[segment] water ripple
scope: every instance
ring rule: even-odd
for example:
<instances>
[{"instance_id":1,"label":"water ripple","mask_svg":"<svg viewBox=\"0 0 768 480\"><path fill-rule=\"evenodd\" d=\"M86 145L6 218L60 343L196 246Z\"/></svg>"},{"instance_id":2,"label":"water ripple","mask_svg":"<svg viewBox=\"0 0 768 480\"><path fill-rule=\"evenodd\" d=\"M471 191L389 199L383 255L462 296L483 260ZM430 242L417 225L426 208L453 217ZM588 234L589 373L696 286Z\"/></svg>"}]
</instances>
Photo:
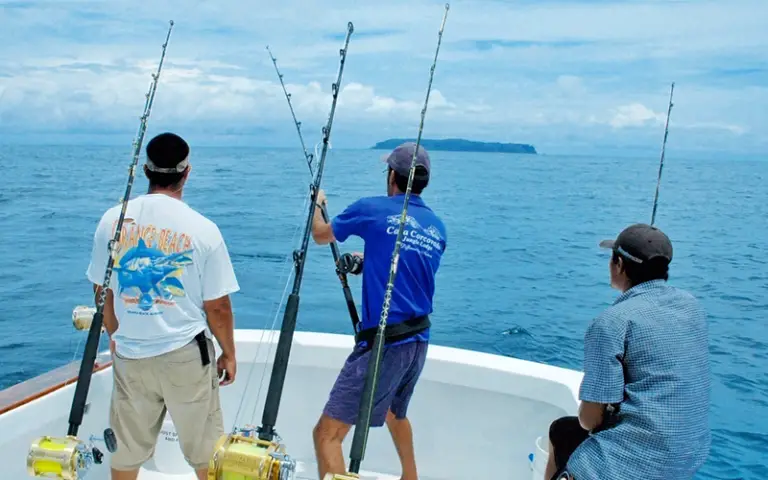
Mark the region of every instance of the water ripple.
<instances>
[{"instance_id":1,"label":"water ripple","mask_svg":"<svg viewBox=\"0 0 768 480\"><path fill-rule=\"evenodd\" d=\"M583 359L583 335L588 322L614 300L616 293L608 288L607 255L596 246L600 240L612 237L629 222L648 221L658 165L656 157L624 161L619 169L611 158L484 155L434 152L434 177L424 197L448 225L449 246L438 276L433 329L434 342L580 370ZM711 338L713 443L710 457L697 479L754 479L767 477L765 454L768 448L768 333L764 319L768 304L768 258L763 253L768 227L756 219L768 219L768 162L728 158L727 170L720 161L671 158L666 165L657 222L675 242L675 257L670 281L697 294L708 312ZM94 227L104 210L117 202L126 187L123 163L111 159L126 157L124 147L11 147L0 150L0 238L6 247L0 260L0 389L70 361L84 336L71 330L72 305L91 303L92 294L85 278ZM232 298L239 327L262 328L271 324L292 250L297 247L294 233L306 214L307 167L291 150L198 148L184 200L220 225L243 291ZM298 328L349 334L349 321L328 248L312 245L307 258ZM382 193L380 152L332 150L322 184L328 193L330 214L336 214L359 196ZM341 246L343 251L362 250L362 241L351 239ZM146 192L146 180L139 175L133 192ZM360 279L349 279L359 305ZM86 180L98 188L71 189ZM116 165L105 169L105 158Z\"/></svg>"}]
</instances>

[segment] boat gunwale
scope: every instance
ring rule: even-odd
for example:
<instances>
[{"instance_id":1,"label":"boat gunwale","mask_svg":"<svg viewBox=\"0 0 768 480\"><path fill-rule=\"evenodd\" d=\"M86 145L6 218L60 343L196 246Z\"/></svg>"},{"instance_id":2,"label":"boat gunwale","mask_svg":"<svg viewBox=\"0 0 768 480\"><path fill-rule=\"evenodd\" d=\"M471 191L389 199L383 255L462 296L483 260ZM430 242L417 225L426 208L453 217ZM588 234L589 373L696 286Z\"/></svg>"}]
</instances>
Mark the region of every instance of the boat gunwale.
<instances>
[{"instance_id":1,"label":"boat gunwale","mask_svg":"<svg viewBox=\"0 0 768 480\"><path fill-rule=\"evenodd\" d=\"M552 365L490 353L441 345L431 344L429 357L441 363L450 363L500 372L536 377L541 379L563 384L568 387L578 404L577 390L583 374L578 371ZM0 391L0 416L1 416L77 382L80 361L73 361L26 380ZM355 345L352 335L311 331L297 331L293 341L309 347L323 347L335 349ZM277 330L248 329L235 329L235 343L276 343ZM93 373L101 372L113 366L109 350L98 354ZM520 369L520 365L525 365L527 371Z\"/></svg>"},{"instance_id":2,"label":"boat gunwale","mask_svg":"<svg viewBox=\"0 0 768 480\"><path fill-rule=\"evenodd\" d=\"M10 412L61 389L77 382L81 361L73 361L63 365L9 387L0 391L0 416ZM93 373L99 372L112 366L112 359L101 363L97 361L94 365Z\"/></svg>"}]
</instances>

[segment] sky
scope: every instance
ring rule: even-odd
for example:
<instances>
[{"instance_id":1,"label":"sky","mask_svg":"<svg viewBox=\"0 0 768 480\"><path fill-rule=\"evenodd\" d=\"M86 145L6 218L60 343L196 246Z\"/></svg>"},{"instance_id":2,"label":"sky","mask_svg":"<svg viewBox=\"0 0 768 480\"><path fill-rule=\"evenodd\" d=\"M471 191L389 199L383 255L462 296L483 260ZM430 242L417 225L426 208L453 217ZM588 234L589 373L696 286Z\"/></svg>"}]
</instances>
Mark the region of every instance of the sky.
<instances>
[{"instance_id":1,"label":"sky","mask_svg":"<svg viewBox=\"0 0 768 480\"><path fill-rule=\"evenodd\" d=\"M327 119L347 23L354 22L330 143L336 148L366 148L389 137L416 137L445 3L431 0L361 0L254 2L231 2L164 0L142 9L135 1L0 0L0 142L130 144L137 130L144 101L171 18L174 25L148 128L148 135L170 129L198 144L291 147L299 144L288 106L265 46L275 54L308 145L317 143ZM424 126L424 137L531 143L542 153L590 153L594 151L658 151L661 145L671 82L676 82L668 149L763 155L768 149L768 0L519 0L462 0L451 3Z\"/></svg>"}]
</instances>

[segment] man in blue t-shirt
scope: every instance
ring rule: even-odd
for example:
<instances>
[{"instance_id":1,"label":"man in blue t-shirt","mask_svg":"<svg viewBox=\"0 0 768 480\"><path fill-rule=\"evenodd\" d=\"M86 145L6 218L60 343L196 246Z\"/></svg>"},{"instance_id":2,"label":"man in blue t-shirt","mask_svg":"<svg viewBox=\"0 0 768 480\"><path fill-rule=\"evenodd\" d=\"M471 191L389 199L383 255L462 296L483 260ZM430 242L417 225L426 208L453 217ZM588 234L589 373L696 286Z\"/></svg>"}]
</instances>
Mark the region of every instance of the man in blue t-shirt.
<instances>
[{"instance_id":1,"label":"man in blue t-shirt","mask_svg":"<svg viewBox=\"0 0 768 480\"><path fill-rule=\"evenodd\" d=\"M446 231L443 222L425 203L420 195L430 179L430 160L426 150L418 148L415 173L387 322L387 332L370 426L379 427L387 423L402 464L402 480L418 480L410 424L406 416L406 411L426 358L429 336L429 319L435 287L435 276L446 247ZM343 242L353 234L364 240L362 299L362 318L356 336L356 345L339 374L320 419L313 432L320 479L327 473L346 473L341 444L352 425L356 423L373 341L380 318L396 238L402 213L409 172L416 145L409 142L396 148L387 158L387 196L363 197L349 206L329 224L325 223L319 207L315 212L312 229L314 241L322 245L334 241ZM323 190L318 192L318 206L327 202Z\"/></svg>"}]
</instances>

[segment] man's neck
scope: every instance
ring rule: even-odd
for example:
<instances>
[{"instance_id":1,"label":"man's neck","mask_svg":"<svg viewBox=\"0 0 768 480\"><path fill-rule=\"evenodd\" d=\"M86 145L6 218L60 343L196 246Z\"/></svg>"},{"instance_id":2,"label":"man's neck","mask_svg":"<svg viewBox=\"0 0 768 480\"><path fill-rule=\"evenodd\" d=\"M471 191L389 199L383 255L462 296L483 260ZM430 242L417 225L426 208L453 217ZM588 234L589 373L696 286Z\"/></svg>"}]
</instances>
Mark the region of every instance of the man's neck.
<instances>
[{"instance_id":1,"label":"man's neck","mask_svg":"<svg viewBox=\"0 0 768 480\"><path fill-rule=\"evenodd\" d=\"M148 190L148 194L160 194L165 195L182 201L182 189L175 190L164 188L151 188L151 186Z\"/></svg>"}]
</instances>

